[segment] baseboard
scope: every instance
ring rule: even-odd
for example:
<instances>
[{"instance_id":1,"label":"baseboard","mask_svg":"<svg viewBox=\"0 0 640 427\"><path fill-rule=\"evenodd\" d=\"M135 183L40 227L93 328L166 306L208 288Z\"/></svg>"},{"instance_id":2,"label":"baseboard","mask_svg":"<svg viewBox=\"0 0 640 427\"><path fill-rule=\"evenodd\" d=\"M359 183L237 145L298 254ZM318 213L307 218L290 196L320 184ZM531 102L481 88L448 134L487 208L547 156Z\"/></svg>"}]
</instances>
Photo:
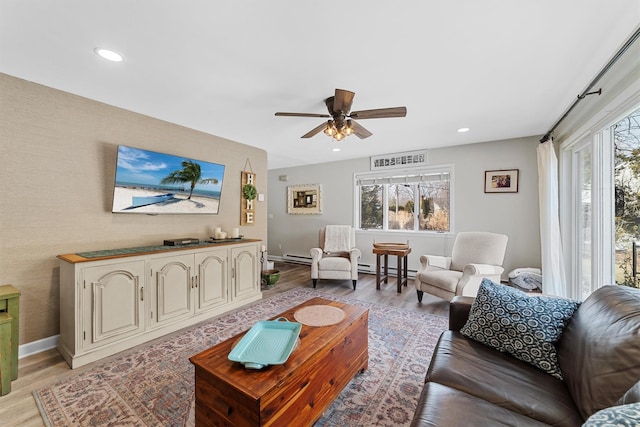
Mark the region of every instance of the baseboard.
<instances>
[{"instance_id":1,"label":"baseboard","mask_svg":"<svg viewBox=\"0 0 640 427\"><path fill-rule=\"evenodd\" d=\"M311 265L311 257L303 256L292 254L285 254L282 256L269 255L267 260L272 261L287 262L297 264ZM362 273L376 274L376 267L375 265L359 263L358 266L358 271ZM397 275L397 268L394 266L395 264L390 263L389 270L390 275ZM409 278L415 278L417 271L415 270L409 269L407 273Z\"/></svg>"},{"instance_id":2,"label":"baseboard","mask_svg":"<svg viewBox=\"0 0 640 427\"><path fill-rule=\"evenodd\" d=\"M45 338L39 340L24 344L19 346L18 351L18 358L20 359L37 354L44 351L52 349L57 347L59 335L49 337Z\"/></svg>"}]
</instances>

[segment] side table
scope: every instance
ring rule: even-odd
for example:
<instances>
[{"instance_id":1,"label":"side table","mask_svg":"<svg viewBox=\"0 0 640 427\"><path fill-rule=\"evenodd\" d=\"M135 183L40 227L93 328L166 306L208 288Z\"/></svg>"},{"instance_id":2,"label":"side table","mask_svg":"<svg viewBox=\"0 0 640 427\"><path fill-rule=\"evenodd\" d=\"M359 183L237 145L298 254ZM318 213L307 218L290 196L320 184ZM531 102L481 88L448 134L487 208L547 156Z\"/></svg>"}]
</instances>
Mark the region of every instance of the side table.
<instances>
[{"instance_id":1,"label":"side table","mask_svg":"<svg viewBox=\"0 0 640 427\"><path fill-rule=\"evenodd\" d=\"M18 356L19 334L19 301L20 293L13 285L0 285L0 332L0 351L8 352L9 354L2 354L0 359L3 365L0 368L0 381L1 387L0 394L4 395L10 392L10 381L18 378Z\"/></svg>"},{"instance_id":2,"label":"side table","mask_svg":"<svg viewBox=\"0 0 640 427\"><path fill-rule=\"evenodd\" d=\"M397 293L401 293L403 285L407 287L408 275L408 254L411 253L411 249L408 245L400 244L395 245L391 244L380 244L377 247L374 243L373 253L376 254L376 289L380 291L380 283L383 281L388 284L388 259L389 255L397 257ZM381 256L384 256L384 276L381 276Z\"/></svg>"}]
</instances>

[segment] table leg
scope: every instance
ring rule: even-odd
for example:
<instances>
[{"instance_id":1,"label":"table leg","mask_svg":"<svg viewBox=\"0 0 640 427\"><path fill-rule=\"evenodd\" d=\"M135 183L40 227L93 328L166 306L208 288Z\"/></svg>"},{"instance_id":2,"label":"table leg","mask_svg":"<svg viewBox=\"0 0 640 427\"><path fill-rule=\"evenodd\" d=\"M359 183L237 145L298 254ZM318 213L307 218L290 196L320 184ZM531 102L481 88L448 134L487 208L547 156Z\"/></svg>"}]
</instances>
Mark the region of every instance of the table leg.
<instances>
[{"instance_id":1,"label":"table leg","mask_svg":"<svg viewBox=\"0 0 640 427\"><path fill-rule=\"evenodd\" d=\"M380 290L380 278L381 268L380 266L381 256L380 254L376 254L376 289L379 290Z\"/></svg>"},{"instance_id":2,"label":"table leg","mask_svg":"<svg viewBox=\"0 0 640 427\"><path fill-rule=\"evenodd\" d=\"M12 342L11 349L11 379L15 381L18 377L18 373L19 335L19 297L16 296L7 300L7 312L12 317L11 328L11 338Z\"/></svg>"},{"instance_id":3,"label":"table leg","mask_svg":"<svg viewBox=\"0 0 640 427\"><path fill-rule=\"evenodd\" d=\"M11 351L12 345L11 326L13 318L6 312L0 312L0 395L6 395L11 391L12 369L12 355ZM17 346L14 342L13 346Z\"/></svg>"},{"instance_id":4,"label":"table leg","mask_svg":"<svg viewBox=\"0 0 640 427\"><path fill-rule=\"evenodd\" d=\"M405 288L407 286L408 278L408 255L406 255L402 258L404 258L404 284Z\"/></svg>"},{"instance_id":5,"label":"table leg","mask_svg":"<svg viewBox=\"0 0 640 427\"><path fill-rule=\"evenodd\" d=\"M400 255L398 255L397 258L397 293L401 293L402 282L403 276L404 278L403 271L402 267L403 265L402 258L404 258Z\"/></svg>"},{"instance_id":6,"label":"table leg","mask_svg":"<svg viewBox=\"0 0 640 427\"><path fill-rule=\"evenodd\" d=\"M388 253L385 253L384 256L384 283L387 284L388 282Z\"/></svg>"}]
</instances>

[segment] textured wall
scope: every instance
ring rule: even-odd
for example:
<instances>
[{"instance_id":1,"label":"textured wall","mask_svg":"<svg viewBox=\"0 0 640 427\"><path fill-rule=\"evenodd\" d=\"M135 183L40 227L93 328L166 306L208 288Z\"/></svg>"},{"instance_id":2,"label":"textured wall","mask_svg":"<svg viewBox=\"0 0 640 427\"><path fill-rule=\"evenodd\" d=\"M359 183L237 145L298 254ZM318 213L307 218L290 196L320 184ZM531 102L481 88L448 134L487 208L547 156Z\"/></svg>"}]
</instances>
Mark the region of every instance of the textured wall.
<instances>
[{"instance_id":1,"label":"textured wall","mask_svg":"<svg viewBox=\"0 0 640 427\"><path fill-rule=\"evenodd\" d=\"M208 238L214 225L228 230L240 224L240 178L248 157L256 175L258 192L267 193L267 155L263 150L172 124L15 78L4 74L0 76L0 284L11 283L21 290L20 344L27 343L59 334L58 260L55 255L84 251L156 244L167 238L189 237ZM226 165L219 215L143 215L111 214L111 208L117 148L119 144L168 153L219 163ZM241 227L241 233L248 237L267 240L266 203L257 203L256 225Z\"/></svg>"}]
</instances>

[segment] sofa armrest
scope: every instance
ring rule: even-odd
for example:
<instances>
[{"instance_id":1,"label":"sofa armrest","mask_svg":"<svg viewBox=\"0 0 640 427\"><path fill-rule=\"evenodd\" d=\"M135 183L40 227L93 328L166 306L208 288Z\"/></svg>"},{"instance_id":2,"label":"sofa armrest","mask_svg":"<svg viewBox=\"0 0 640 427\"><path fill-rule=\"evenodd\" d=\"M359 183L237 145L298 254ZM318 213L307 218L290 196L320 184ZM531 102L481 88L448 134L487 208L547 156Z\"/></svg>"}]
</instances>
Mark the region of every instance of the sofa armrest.
<instances>
[{"instance_id":1,"label":"sofa armrest","mask_svg":"<svg viewBox=\"0 0 640 427\"><path fill-rule=\"evenodd\" d=\"M323 255L322 249L320 248L312 248L310 251L310 256L311 254L312 261L317 263L322 257Z\"/></svg>"},{"instance_id":2,"label":"sofa armrest","mask_svg":"<svg viewBox=\"0 0 640 427\"><path fill-rule=\"evenodd\" d=\"M500 266L485 264L468 264L463 267L462 275L456 287L456 295L470 296L475 297L479 289L481 283L484 278L486 278L496 283L500 283L501 278L504 268Z\"/></svg>"},{"instance_id":3,"label":"sofa armrest","mask_svg":"<svg viewBox=\"0 0 640 427\"><path fill-rule=\"evenodd\" d=\"M422 270L426 270L432 268L436 268L448 270L450 267L451 261L451 257L432 255L423 255L420 257L420 261L422 268Z\"/></svg>"},{"instance_id":4,"label":"sofa armrest","mask_svg":"<svg viewBox=\"0 0 640 427\"><path fill-rule=\"evenodd\" d=\"M467 320L471 309L472 304L475 299L476 298L464 296L456 296L450 301L449 322L449 330L459 331L463 327Z\"/></svg>"},{"instance_id":5,"label":"sofa armrest","mask_svg":"<svg viewBox=\"0 0 640 427\"><path fill-rule=\"evenodd\" d=\"M351 248L349 252L350 261L357 264L358 259L361 257L361 253L360 249L353 247L355 248Z\"/></svg>"},{"instance_id":6,"label":"sofa armrest","mask_svg":"<svg viewBox=\"0 0 640 427\"><path fill-rule=\"evenodd\" d=\"M500 275L504 272L504 268L500 266L493 265L487 264L466 264L463 270L463 275L472 275L493 276Z\"/></svg>"},{"instance_id":7,"label":"sofa armrest","mask_svg":"<svg viewBox=\"0 0 640 427\"><path fill-rule=\"evenodd\" d=\"M357 280L358 278L358 261L361 256L361 252L360 249L353 247L349 252L350 261L351 265L351 276L352 280Z\"/></svg>"}]
</instances>

